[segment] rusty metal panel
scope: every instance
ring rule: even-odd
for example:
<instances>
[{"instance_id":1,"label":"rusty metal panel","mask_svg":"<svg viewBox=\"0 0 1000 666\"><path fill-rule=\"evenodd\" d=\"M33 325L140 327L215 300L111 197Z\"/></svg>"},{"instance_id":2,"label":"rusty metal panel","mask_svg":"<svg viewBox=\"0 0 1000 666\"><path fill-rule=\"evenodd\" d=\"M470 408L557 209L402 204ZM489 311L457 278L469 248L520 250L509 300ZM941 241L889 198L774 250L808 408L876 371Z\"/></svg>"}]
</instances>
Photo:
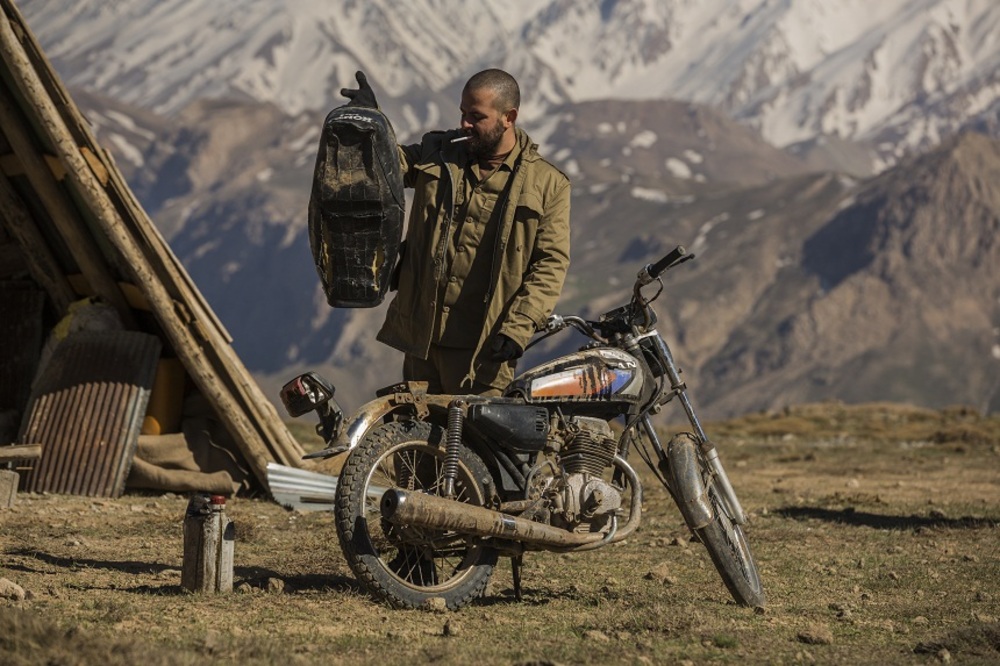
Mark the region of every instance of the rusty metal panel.
<instances>
[{"instance_id":1,"label":"rusty metal panel","mask_svg":"<svg viewBox=\"0 0 1000 666\"><path fill-rule=\"evenodd\" d=\"M81 331L61 342L42 371L30 398L28 415L23 424L19 441L42 444L41 456L24 476L23 489L32 492L48 492L91 496L116 497L122 493L134 456L154 377L161 344L157 336L129 331Z\"/></svg>"}]
</instances>

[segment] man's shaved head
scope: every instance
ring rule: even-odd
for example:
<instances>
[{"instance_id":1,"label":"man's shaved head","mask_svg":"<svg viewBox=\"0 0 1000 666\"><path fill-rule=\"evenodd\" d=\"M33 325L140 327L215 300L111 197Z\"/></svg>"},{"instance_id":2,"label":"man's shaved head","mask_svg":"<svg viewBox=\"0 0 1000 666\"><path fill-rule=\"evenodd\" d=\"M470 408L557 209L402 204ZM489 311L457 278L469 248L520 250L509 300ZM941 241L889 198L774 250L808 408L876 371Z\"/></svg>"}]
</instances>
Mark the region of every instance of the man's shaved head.
<instances>
[{"instance_id":1,"label":"man's shaved head","mask_svg":"<svg viewBox=\"0 0 1000 666\"><path fill-rule=\"evenodd\" d=\"M472 76L465 85L464 90L477 90L488 88L496 94L495 103L497 110L503 113L512 109L518 109L520 102L520 93L517 81L508 73L499 69L486 69Z\"/></svg>"}]
</instances>

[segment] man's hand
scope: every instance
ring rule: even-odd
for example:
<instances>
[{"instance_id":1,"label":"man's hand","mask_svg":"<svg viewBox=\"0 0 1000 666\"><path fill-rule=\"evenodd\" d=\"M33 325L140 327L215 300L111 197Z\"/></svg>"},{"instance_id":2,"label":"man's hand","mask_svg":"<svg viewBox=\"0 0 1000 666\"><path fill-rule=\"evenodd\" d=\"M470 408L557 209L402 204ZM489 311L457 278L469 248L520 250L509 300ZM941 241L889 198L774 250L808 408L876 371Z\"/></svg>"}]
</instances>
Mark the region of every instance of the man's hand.
<instances>
[{"instance_id":1,"label":"man's hand","mask_svg":"<svg viewBox=\"0 0 1000 666\"><path fill-rule=\"evenodd\" d=\"M497 362L505 362L517 359L521 357L523 353L523 349L509 337L503 334L499 334L491 341L491 360Z\"/></svg>"},{"instance_id":2,"label":"man's hand","mask_svg":"<svg viewBox=\"0 0 1000 666\"><path fill-rule=\"evenodd\" d=\"M350 100L347 106L367 107L377 109L379 108L373 91L368 82L365 74L361 71L356 71L356 79L360 88L354 89L344 88L340 91L342 95Z\"/></svg>"}]
</instances>

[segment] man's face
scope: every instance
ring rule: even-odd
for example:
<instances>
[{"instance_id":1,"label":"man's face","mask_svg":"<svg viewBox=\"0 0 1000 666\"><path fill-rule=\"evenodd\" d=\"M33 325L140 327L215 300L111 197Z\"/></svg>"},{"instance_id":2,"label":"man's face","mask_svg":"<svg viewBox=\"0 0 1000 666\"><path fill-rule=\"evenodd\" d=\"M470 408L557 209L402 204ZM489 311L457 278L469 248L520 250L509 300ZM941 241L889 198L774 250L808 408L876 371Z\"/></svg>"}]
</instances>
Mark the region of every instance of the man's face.
<instances>
[{"instance_id":1,"label":"man's face","mask_svg":"<svg viewBox=\"0 0 1000 666\"><path fill-rule=\"evenodd\" d=\"M513 122L517 110L502 112L494 105L496 94L488 88L479 89L463 91L461 103L461 128L470 135L469 150L478 157L490 157L514 146L503 145L512 142L513 132Z\"/></svg>"}]
</instances>

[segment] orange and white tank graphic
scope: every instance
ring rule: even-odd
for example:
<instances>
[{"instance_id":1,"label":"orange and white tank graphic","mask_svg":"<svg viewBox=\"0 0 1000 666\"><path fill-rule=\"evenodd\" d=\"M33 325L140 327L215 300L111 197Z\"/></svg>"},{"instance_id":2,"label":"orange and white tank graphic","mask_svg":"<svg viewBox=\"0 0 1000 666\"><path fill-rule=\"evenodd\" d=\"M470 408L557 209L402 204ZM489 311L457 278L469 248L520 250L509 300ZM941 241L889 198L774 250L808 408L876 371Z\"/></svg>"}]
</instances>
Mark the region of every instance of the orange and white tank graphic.
<instances>
[{"instance_id":1,"label":"orange and white tank graphic","mask_svg":"<svg viewBox=\"0 0 1000 666\"><path fill-rule=\"evenodd\" d=\"M531 403L567 401L634 403L640 400L643 377L637 361L629 353L613 348L594 348L561 357L531 369L515 379L507 391L520 393Z\"/></svg>"}]
</instances>

